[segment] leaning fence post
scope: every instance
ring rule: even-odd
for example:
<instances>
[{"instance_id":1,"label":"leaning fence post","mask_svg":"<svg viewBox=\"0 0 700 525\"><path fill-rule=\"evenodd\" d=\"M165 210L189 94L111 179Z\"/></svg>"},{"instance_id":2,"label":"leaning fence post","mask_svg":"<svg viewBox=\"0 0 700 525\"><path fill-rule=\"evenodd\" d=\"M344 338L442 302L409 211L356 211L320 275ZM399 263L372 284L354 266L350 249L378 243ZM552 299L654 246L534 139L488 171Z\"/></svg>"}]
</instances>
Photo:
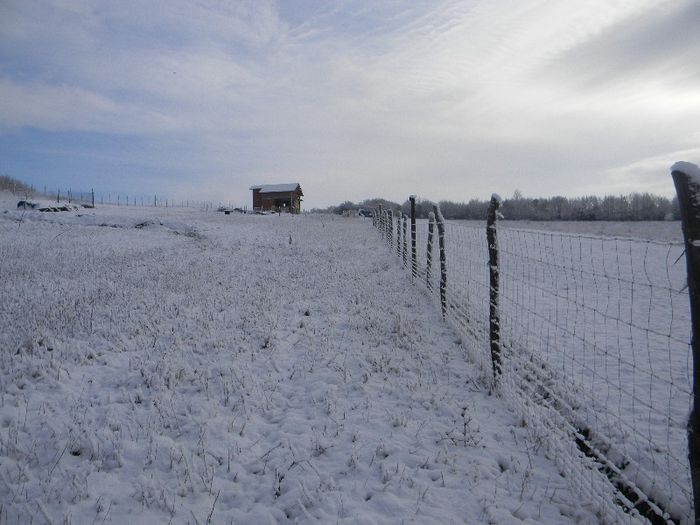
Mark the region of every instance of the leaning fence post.
<instances>
[{"instance_id":1,"label":"leaning fence post","mask_svg":"<svg viewBox=\"0 0 700 525\"><path fill-rule=\"evenodd\" d=\"M428 232L427 244L426 263L426 285L429 290L432 291L431 274L432 259L433 245L433 239L435 219L435 215L432 211L429 213Z\"/></svg>"},{"instance_id":2,"label":"leaning fence post","mask_svg":"<svg viewBox=\"0 0 700 525\"><path fill-rule=\"evenodd\" d=\"M691 345L693 357L693 385L692 406L687 425L688 452L695 512L695 523L700 523L700 362L700 173L700 168L696 165L686 162L677 162L671 167L672 175L680 207L681 222L685 245L685 254L687 269L687 279L691 316Z\"/></svg>"},{"instance_id":3,"label":"leaning fence post","mask_svg":"<svg viewBox=\"0 0 700 525\"><path fill-rule=\"evenodd\" d=\"M489 305L489 327L490 349L492 362L494 381L501 373L500 319L498 306L499 298L499 265L497 235L497 221L499 214L498 210L501 204L501 199L497 194L493 194L491 198L487 214L487 238L489 258L489 273L490 287L489 296L490 300Z\"/></svg>"},{"instance_id":4,"label":"leaning fence post","mask_svg":"<svg viewBox=\"0 0 700 525\"><path fill-rule=\"evenodd\" d=\"M403 263L404 267L407 267L407 215L402 212L402 221L403 235L402 233L403 240L402 253Z\"/></svg>"},{"instance_id":5,"label":"leaning fence post","mask_svg":"<svg viewBox=\"0 0 700 525\"><path fill-rule=\"evenodd\" d=\"M410 210L411 214L410 218L411 224L411 261L412 277L415 278L417 277L417 264L416 241L416 196L412 194L409 198L410 202Z\"/></svg>"},{"instance_id":6,"label":"leaning fence post","mask_svg":"<svg viewBox=\"0 0 700 525\"><path fill-rule=\"evenodd\" d=\"M445 249L445 231L444 218L438 206L434 204L433 209L437 222L440 265L441 274L440 281L440 291L441 309L443 320L446 316L447 310L446 296L447 280L446 258Z\"/></svg>"}]
</instances>

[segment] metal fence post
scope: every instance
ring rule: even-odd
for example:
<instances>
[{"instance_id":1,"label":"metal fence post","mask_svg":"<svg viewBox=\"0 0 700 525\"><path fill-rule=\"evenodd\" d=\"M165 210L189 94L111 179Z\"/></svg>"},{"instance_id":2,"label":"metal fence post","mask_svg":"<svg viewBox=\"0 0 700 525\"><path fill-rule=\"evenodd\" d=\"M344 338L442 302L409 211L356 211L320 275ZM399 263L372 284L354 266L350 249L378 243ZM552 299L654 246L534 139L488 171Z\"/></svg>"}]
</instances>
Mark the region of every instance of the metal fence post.
<instances>
[{"instance_id":1,"label":"metal fence post","mask_svg":"<svg viewBox=\"0 0 700 525\"><path fill-rule=\"evenodd\" d=\"M446 258L445 247L445 228L444 219L438 206L434 204L433 208L437 223L440 265L441 274L440 279L440 291L441 309L443 320L446 316L447 310L446 296L447 280Z\"/></svg>"},{"instance_id":2,"label":"metal fence post","mask_svg":"<svg viewBox=\"0 0 700 525\"><path fill-rule=\"evenodd\" d=\"M681 222L685 245L685 254L687 269L687 279L691 316L691 345L693 357L693 383L692 406L687 425L688 453L695 513L695 523L700 523L700 355L700 168L696 165L685 162L678 162L672 166L671 170L680 208Z\"/></svg>"},{"instance_id":3,"label":"metal fence post","mask_svg":"<svg viewBox=\"0 0 700 525\"><path fill-rule=\"evenodd\" d=\"M499 265L497 235L497 222L499 214L498 210L501 204L501 199L497 194L493 194L491 198L487 214L487 237L489 260L489 279L490 283L489 296L489 330L490 348L494 380L501 374L500 318L498 305L499 299Z\"/></svg>"},{"instance_id":4,"label":"metal fence post","mask_svg":"<svg viewBox=\"0 0 700 525\"><path fill-rule=\"evenodd\" d=\"M426 263L426 285L429 290L432 291L431 274L432 261L433 243L433 239L435 220L435 215L432 211L429 213L428 232L427 244Z\"/></svg>"},{"instance_id":5,"label":"metal fence post","mask_svg":"<svg viewBox=\"0 0 700 525\"><path fill-rule=\"evenodd\" d=\"M411 261L412 277L416 279L418 271L417 265L416 238L416 196L412 194L409 198L410 202L410 209L411 217L410 215L411 227Z\"/></svg>"}]
</instances>

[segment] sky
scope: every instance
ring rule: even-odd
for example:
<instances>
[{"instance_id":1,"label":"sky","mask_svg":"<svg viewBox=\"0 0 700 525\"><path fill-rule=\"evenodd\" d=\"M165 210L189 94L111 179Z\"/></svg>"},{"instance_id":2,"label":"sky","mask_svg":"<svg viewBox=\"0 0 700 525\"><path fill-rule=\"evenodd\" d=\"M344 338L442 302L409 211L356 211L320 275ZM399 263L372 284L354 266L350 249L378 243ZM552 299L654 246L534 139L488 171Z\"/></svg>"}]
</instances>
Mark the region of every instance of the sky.
<instances>
[{"instance_id":1,"label":"sky","mask_svg":"<svg viewBox=\"0 0 700 525\"><path fill-rule=\"evenodd\" d=\"M411 0L316 0L188 1L2 0L0 4L0 172L36 185L136 195L250 204L249 185L300 182L306 209L374 197L403 202L411 193L430 200L487 199L494 191L507 198L517 190L527 197L647 192L673 196L669 167L678 159L700 164L700 2L696 0Z\"/></svg>"}]
</instances>

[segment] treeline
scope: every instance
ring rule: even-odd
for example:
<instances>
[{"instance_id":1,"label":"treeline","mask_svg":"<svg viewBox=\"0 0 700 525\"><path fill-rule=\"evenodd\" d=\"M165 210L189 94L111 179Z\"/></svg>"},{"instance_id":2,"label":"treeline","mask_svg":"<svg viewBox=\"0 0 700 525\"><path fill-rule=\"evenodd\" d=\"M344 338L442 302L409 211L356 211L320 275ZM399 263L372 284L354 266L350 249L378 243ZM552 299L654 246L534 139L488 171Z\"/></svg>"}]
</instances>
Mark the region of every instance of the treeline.
<instances>
[{"instance_id":1,"label":"treeline","mask_svg":"<svg viewBox=\"0 0 700 525\"><path fill-rule=\"evenodd\" d=\"M529 198L516 191L512 198L504 199L501 209L503 216L509 220L528 220L593 221L602 220L613 221L678 220L680 215L677 197L672 199L647 193L633 193L628 195L608 196L589 196L569 198L560 196L544 198ZM439 206L445 218L455 220L485 220L489 201L473 199L467 202L440 201ZM380 203L384 209L401 210L406 214L410 214L410 200L401 204L381 199L368 199L357 204L347 201L337 206L331 206L325 209L312 211L341 214L346 213L355 213L360 209L375 209ZM418 218L427 218L434 202L419 198L416 202L416 213Z\"/></svg>"},{"instance_id":2,"label":"treeline","mask_svg":"<svg viewBox=\"0 0 700 525\"><path fill-rule=\"evenodd\" d=\"M0 190L5 190L10 191L14 193L19 193L23 195L33 195L34 191L33 187L19 180L13 178L7 175L0 174Z\"/></svg>"}]
</instances>

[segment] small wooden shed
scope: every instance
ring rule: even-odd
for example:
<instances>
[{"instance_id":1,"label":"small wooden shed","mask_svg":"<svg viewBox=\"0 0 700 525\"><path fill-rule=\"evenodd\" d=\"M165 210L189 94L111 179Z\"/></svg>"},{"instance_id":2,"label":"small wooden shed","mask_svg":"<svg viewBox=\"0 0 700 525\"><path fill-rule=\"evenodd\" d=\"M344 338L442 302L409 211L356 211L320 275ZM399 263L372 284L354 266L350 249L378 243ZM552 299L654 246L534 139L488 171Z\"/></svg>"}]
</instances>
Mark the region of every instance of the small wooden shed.
<instances>
[{"instance_id":1,"label":"small wooden shed","mask_svg":"<svg viewBox=\"0 0 700 525\"><path fill-rule=\"evenodd\" d=\"M303 193L299 183L288 183L284 184L260 185L251 186L253 201L253 209L256 211L266 211L285 212L295 214L300 213Z\"/></svg>"}]
</instances>

